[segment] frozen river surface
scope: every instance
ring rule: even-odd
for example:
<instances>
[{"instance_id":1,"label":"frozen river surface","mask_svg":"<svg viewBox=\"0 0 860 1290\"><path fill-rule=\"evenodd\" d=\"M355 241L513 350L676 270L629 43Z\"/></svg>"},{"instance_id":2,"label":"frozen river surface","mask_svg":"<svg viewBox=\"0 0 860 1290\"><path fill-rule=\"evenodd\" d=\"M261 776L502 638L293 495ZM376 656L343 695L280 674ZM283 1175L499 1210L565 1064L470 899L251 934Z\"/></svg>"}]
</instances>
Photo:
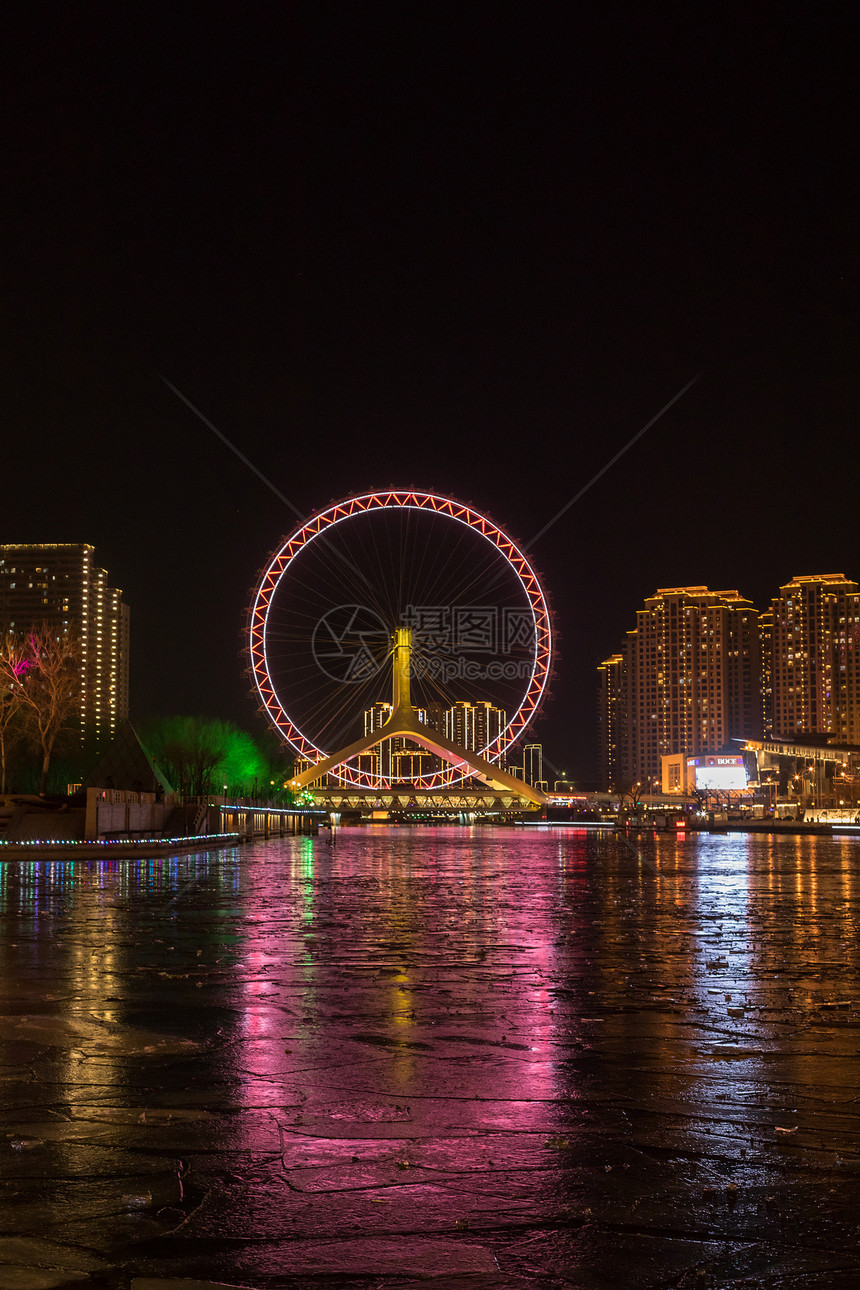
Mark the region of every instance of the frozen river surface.
<instances>
[{"instance_id":1,"label":"frozen river surface","mask_svg":"<svg viewBox=\"0 0 860 1290\"><path fill-rule=\"evenodd\" d=\"M860 944L858 940L860 841L735 835L631 841L566 829L343 830L336 841L299 838L149 862L0 863L0 1290L43 1290L62 1285L151 1288L182 1278L255 1287L434 1287L438 1290L759 1286L795 1290L860 1287Z\"/></svg>"}]
</instances>

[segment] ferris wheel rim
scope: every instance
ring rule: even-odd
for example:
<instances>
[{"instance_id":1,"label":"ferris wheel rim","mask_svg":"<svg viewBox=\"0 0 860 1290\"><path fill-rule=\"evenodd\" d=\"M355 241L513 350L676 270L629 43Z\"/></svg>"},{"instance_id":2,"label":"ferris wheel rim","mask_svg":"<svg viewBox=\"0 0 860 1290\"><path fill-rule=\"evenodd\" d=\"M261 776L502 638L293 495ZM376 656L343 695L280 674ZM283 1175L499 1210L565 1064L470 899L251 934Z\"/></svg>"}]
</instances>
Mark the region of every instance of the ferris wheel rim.
<instances>
[{"instance_id":1,"label":"ferris wheel rim","mask_svg":"<svg viewBox=\"0 0 860 1290\"><path fill-rule=\"evenodd\" d=\"M313 762L329 754L299 729L278 693L267 656L266 639L270 609L279 584L301 552L317 538L358 515L390 511L417 510L449 518L476 532L499 552L519 582L530 607L534 623L535 643L529 681L521 701L502 732L480 754L493 762L524 733L536 715L545 696L551 669L553 646L553 630L548 604L539 577L527 556L504 529L471 506L439 493L395 488L352 495L314 513L276 547L260 576L249 612L248 642L250 669L258 697L267 716L283 739L302 757ZM336 773L354 787L374 788L369 776L345 763ZM426 784L419 775L423 788L441 787L442 779L438 773L431 773Z\"/></svg>"}]
</instances>

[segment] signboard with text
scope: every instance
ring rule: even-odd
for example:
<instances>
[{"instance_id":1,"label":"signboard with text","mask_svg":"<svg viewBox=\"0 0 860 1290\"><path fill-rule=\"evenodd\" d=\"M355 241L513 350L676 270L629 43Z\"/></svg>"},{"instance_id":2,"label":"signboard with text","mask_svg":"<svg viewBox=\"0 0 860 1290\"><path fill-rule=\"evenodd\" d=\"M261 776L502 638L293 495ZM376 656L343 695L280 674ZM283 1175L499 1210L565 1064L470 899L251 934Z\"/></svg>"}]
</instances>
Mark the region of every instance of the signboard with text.
<instances>
[{"instance_id":1,"label":"signboard with text","mask_svg":"<svg viewBox=\"0 0 860 1290\"><path fill-rule=\"evenodd\" d=\"M746 789L749 780L742 754L707 754L687 759L688 782L694 781L696 790L738 791Z\"/></svg>"}]
</instances>

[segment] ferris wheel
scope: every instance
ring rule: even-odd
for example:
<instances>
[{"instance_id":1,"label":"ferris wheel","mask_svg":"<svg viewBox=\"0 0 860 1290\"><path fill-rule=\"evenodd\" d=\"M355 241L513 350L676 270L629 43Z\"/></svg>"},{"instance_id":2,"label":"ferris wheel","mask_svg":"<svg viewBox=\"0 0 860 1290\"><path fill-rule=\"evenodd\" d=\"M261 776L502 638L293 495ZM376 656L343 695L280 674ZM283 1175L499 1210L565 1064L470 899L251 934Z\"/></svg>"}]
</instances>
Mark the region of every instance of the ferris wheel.
<instances>
[{"instance_id":1,"label":"ferris wheel","mask_svg":"<svg viewBox=\"0 0 860 1290\"><path fill-rule=\"evenodd\" d=\"M472 507L435 493L391 489L350 497L315 514L279 545L262 571L249 609L248 642L251 675L260 704L274 727L299 757L314 765L377 725L391 695L392 640L398 629L408 629L411 642L411 700L420 720L456 735L459 723L471 721L472 748L485 760L499 764L536 715L546 692L552 662L553 632L546 596L531 561L504 531ZM419 761L409 780L426 789L453 786L466 777L451 768ZM341 783L364 789L379 788L379 779L358 758L340 764L335 775Z\"/></svg>"}]
</instances>

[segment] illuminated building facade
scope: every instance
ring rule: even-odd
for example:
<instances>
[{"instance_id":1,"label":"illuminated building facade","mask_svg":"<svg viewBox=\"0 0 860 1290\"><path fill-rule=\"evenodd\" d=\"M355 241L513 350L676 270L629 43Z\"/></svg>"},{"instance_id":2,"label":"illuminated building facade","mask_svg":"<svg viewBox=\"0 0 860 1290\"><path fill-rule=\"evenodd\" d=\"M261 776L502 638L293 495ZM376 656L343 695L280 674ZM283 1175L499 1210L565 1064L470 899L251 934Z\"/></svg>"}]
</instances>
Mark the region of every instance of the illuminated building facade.
<instances>
[{"instance_id":1,"label":"illuminated building facade","mask_svg":"<svg viewBox=\"0 0 860 1290\"><path fill-rule=\"evenodd\" d=\"M758 613L737 591L712 591L702 586L659 589L637 613L636 628L629 633L623 653L601 664L602 703L601 722L601 763L608 775L642 785L645 792L659 787L663 757L672 754L694 755L720 752L738 738L759 738L762 726Z\"/></svg>"},{"instance_id":2,"label":"illuminated building facade","mask_svg":"<svg viewBox=\"0 0 860 1290\"><path fill-rule=\"evenodd\" d=\"M770 682L766 700L766 731L778 738L798 739L803 734L830 735L836 743L860 744L860 588L842 574L798 576L781 588L767 616L768 628L765 670Z\"/></svg>"},{"instance_id":3,"label":"illuminated building facade","mask_svg":"<svg viewBox=\"0 0 860 1290\"><path fill-rule=\"evenodd\" d=\"M444 714L443 732L448 739L468 750L480 752L501 735L507 724L507 714L487 700L474 703L466 701L457 701Z\"/></svg>"},{"instance_id":4,"label":"illuminated building facade","mask_svg":"<svg viewBox=\"0 0 860 1290\"><path fill-rule=\"evenodd\" d=\"M356 759L357 768L370 776L375 784L380 784L384 781L407 781L438 767L439 760L404 737L398 736L382 742ZM369 735L380 729L390 717L393 709L391 703L377 702L363 713L363 734ZM428 725L428 713L419 707L416 711L419 722Z\"/></svg>"},{"instance_id":5,"label":"illuminated building facade","mask_svg":"<svg viewBox=\"0 0 860 1290\"><path fill-rule=\"evenodd\" d=\"M488 701L471 702L461 701L446 709L437 703L428 707L415 709L419 723L441 733L460 746L470 751L480 751L501 734L507 723L506 713ZM441 760L406 737L398 736L387 740L357 758L357 768L370 776L376 784L386 781L408 781L438 770L443 766ZM382 728L392 714L392 704L378 701L363 713L363 734L370 735Z\"/></svg>"},{"instance_id":6,"label":"illuminated building facade","mask_svg":"<svg viewBox=\"0 0 860 1290\"><path fill-rule=\"evenodd\" d=\"M46 623L79 637L81 652L80 725L82 741L92 739L97 748L112 740L120 723L128 718L129 608L123 603L121 591L108 585L108 574L93 563L93 547L87 544L0 544L0 631L25 632Z\"/></svg>"},{"instance_id":7,"label":"illuminated building facade","mask_svg":"<svg viewBox=\"0 0 860 1290\"><path fill-rule=\"evenodd\" d=\"M531 743L525 745L523 751L523 775L525 782L545 792L548 786L544 776L542 743Z\"/></svg>"},{"instance_id":8,"label":"illuminated building facade","mask_svg":"<svg viewBox=\"0 0 860 1290\"><path fill-rule=\"evenodd\" d=\"M361 736L336 752L322 757L311 766L292 777L289 786L298 791L331 772L352 782L359 773L347 763L371 750L381 738L405 738L439 758L450 767L447 783L432 774L424 787L456 787L467 779L470 771L488 788L512 795L512 799L542 806L546 799L542 794L508 774L502 767L457 744L419 719L418 711L411 703L411 678L413 635L411 627L397 627L392 636L392 711L388 720L379 728ZM365 775L360 789L374 788Z\"/></svg>"},{"instance_id":9,"label":"illuminated building facade","mask_svg":"<svg viewBox=\"0 0 860 1290\"><path fill-rule=\"evenodd\" d=\"M759 616L759 626L761 665L760 687L762 711L762 730L764 738L770 738L774 735L773 666L773 610L766 610Z\"/></svg>"},{"instance_id":10,"label":"illuminated building facade","mask_svg":"<svg viewBox=\"0 0 860 1290\"><path fill-rule=\"evenodd\" d=\"M599 745L599 783L603 791L613 790L623 780L626 757L626 675L624 654L616 653L599 665L598 672L600 685L598 719Z\"/></svg>"}]
</instances>

